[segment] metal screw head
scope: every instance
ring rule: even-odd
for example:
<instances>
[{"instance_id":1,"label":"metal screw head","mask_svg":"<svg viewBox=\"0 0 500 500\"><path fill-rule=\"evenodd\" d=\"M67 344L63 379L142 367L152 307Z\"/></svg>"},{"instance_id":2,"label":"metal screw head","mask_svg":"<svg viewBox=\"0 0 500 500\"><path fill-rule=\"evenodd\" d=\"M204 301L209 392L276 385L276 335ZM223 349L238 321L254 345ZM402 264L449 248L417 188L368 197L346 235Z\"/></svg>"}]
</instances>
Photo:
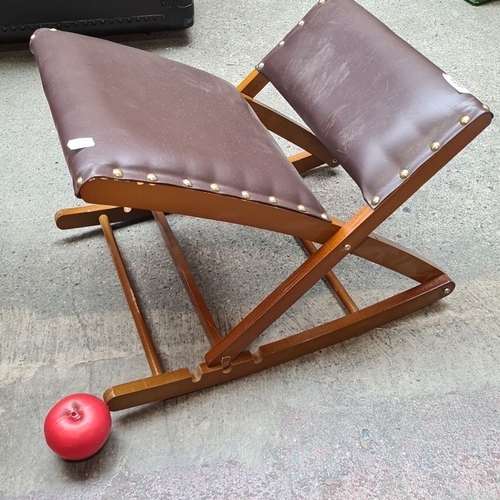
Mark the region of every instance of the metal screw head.
<instances>
[{"instance_id":1,"label":"metal screw head","mask_svg":"<svg viewBox=\"0 0 500 500\"><path fill-rule=\"evenodd\" d=\"M246 199L250 199L251 197L250 193L247 191L242 191L242 197Z\"/></svg>"},{"instance_id":2,"label":"metal screw head","mask_svg":"<svg viewBox=\"0 0 500 500\"><path fill-rule=\"evenodd\" d=\"M484 104L482 105L483 109L485 109L486 111L490 111L490 107L488 105Z\"/></svg>"},{"instance_id":3,"label":"metal screw head","mask_svg":"<svg viewBox=\"0 0 500 500\"><path fill-rule=\"evenodd\" d=\"M304 20L300 20L298 23L298 27L299 25L300 27L304 25Z\"/></svg>"},{"instance_id":4,"label":"metal screw head","mask_svg":"<svg viewBox=\"0 0 500 500\"><path fill-rule=\"evenodd\" d=\"M147 173L147 179L152 182L156 182L158 179L157 175L153 173L149 173L148 175Z\"/></svg>"},{"instance_id":5,"label":"metal screw head","mask_svg":"<svg viewBox=\"0 0 500 500\"><path fill-rule=\"evenodd\" d=\"M220 186L218 184L214 183L213 182L210 186L212 190L216 191L216 192L220 191Z\"/></svg>"},{"instance_id":6,"label":"metal screw head","mask_svg":"<svg viewBox=\"0 0 500 500\"><path fill-rule=\"evenodd\" d=\"M270 195L269 200L270 202L274 204L277 204L278 202L279 201L275 198L277 197L271 196Z\"/></svg>"},{"instance_id":7,"label":"metal screw head","mask_svg":"<svg viewBox=\"0 0 500 500\"><path fill-rule=\"evenodd\" d=\"M306 207L303 205L298 205L299 212L300 211L304 213L306 212Z\"/></svg>"},{"instance_id":8,"label":"metal screw head","mask_svg":"<svg viewBox=\"0 0 500 500\"><path fill-rule=\"evenodd\" d=\"M188 187L192 187L193 185L192 181L189 180L189 179L185 179L182 181L185 186Z\"/></svg>"},{"instance_id":9,"label":"metal screw head","mask_svg":"<svg viewBox=\"0 0 500 500\"><path fill-rule=\"evenodd\" d=\"M461 125L465 125L469 123L470 121L470 117L466 115L465 115L460 118L459 122Z\"/></svg>"},{"instance_id":10,"label":"metal screw head","mask_svg":"<svg viewBox=\"0 0 500 500\"><path fill-rule=\"evenodd\" d=\"M351 250L351 245L347 244L343 247L344 251L346 251L347 252Z\"/></svg>"},{"instance_id":11,"label":"metal screw head","mask_svg":"<svg viewBox=\"0 0 500 500\"><path fill-rule=\"evenodd\" d=\"M113 175L116 177L120 178L124 176L124 174L122 170L118 168L114 168L116 169L113 169Z\"/></svg>"},{"instance_id":12,"label":"metal screw head","mask_svg":"<svg viewBox=\"0 0 500 500\"><path fill-rule=\"evenodd\" d=\"M258 64L257 67L259 70L263 68L264 67L264 63L262 62Z\"/></svg>"},{"instance_id":13,"label":"metal screw head","mask_svg":"<svg viewBox=\"0 0 500 500\"><path fill-rule=\"evenodd\" d=\"M445 295L449 295L451 293L451 289L449 288L445 288L443 291Z\"/></svg>"},{"instance_id":14,"label":"metal screw head","mask_svg":"<svg viewBox=\"0 0 500 500\"><path fill-rule=\"evenodd\" d=\"M380 197L378 196L374 196L376 197L373 197L371 202L372 204L373 205L377 205L380 201Z\"/></svg>"},{"instance_id":15,"label":"metal screw head","mask_svg":"<svg viewBox=\"0 0 500 500\"><path fill-rule=\"evenodd\" d=\"M401 179L403 179L407 178L409 174L408 170L404 169L400 172L400 174L399 175Z\"/></svg>"},{"instance_id":16,"label":"metal screw head","mask_svg":"<svg viewBox=\"0 0 500 500\"><path fill-rule=\"evenodd\" d=\"M327 214L326 213L322 213L321 216L321 218L325 220L329 220L329 218Z\"/></svg>"},{"instance_id":17,"label":"metal screw head","mask_svg":"<svg viewBox=\"0 0 500 500\"><path fill-rule=\"evenodd\" d=\"M82 186L83 182L83 181L82 177L78 177L76 180L76 185L79 189Z\"/></svg>"},{"instance_id":18,"label":"metal screw head","mask_svg":"<svg viewBox=\"0 0 500 500\"><path fill-rule=\"evenodd\" d=\"M132 208L130 207L123 207L124 214L125 213L130 213L132 210Z\"/></svg>"},{"instance_id":19,"label":"metal screw head","mask_svg":"<svg viewBox=\"0 0 500 500\"><path fill-rule=\"evenodd\" d=\"M279 42L278 47L282 47L285 43L283 40Z\"/></svg>"},{"instance_id":20,"label":"metal screw head","mask_svg":"<svg viewBox=\"0 0 500 500\"><path fill-rule=\"evenodd\" d=\"M431 151L436 152L440 147L441 146L439 142L433 142L430 146Z\"/></svg>"}]
</instances>

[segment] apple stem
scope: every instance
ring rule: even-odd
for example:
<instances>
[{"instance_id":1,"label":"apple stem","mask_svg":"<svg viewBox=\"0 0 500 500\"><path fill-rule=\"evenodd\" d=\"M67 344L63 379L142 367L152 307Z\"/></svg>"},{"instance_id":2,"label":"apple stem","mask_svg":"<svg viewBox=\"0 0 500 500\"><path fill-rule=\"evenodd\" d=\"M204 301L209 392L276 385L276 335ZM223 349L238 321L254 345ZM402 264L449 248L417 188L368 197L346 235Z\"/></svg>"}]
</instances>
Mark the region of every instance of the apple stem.
<instances>
[{"instance_id":1,"label":"apple stem","mask_svg":"<svg viewBox=\"0 0 500 500\"><path fill-rule=\"evenodd\" d=\"M76 420L80 418L80 415L78 411L74 409L70 411L70 416L74 419Z\"/></svg>"}]
</instances>

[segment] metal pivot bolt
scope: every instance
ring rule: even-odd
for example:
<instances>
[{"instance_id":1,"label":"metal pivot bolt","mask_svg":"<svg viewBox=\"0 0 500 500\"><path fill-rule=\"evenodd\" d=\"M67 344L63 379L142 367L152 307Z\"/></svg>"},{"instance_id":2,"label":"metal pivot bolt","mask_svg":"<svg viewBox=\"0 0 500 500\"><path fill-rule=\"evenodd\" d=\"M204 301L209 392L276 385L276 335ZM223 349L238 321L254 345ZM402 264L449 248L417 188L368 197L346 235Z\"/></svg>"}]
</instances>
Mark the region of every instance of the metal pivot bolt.
<instances>
[{"instance_id":1,"label":"metal pivot bolt","mask_svg":"<svg viewBox=\"0 0 500 500\"><path fill-rule=\"evenodd\" d=\"M351 245L347 244L343 247L344 251L349 252L351 249Z\"/></svg>"}]
</instances>

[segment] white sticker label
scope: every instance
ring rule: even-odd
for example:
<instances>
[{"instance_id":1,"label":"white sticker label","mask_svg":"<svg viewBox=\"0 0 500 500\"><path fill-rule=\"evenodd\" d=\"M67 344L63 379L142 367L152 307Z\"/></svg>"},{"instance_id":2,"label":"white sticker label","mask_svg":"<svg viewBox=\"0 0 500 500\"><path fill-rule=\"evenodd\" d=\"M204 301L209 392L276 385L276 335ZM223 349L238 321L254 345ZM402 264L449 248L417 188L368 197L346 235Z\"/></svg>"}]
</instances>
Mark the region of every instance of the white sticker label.
<instances>
[{"instance_id":1,"label":"white sticker label","mask_svg":"<svg viewBox=\"0 0 500 500\"><path fill-rule=\"evenodd\" d=\"M470 91L459 82L449 75L443 72L443 76L446 81L456 90L460 93L463 93L470 94Z\"/></svg>"},{"instance_id":2,"label":"white sticker label","mask_svg":"<svg viewBox=\"0 0 500 500\"><path fill-rule=\"evenodd\" d=\"M95 142L94 142L93 138L76 138L78 139L73 139L68 141L67 146L70 150L75 150L82 149L95 146Z\"/></svg>"}]
</instances>

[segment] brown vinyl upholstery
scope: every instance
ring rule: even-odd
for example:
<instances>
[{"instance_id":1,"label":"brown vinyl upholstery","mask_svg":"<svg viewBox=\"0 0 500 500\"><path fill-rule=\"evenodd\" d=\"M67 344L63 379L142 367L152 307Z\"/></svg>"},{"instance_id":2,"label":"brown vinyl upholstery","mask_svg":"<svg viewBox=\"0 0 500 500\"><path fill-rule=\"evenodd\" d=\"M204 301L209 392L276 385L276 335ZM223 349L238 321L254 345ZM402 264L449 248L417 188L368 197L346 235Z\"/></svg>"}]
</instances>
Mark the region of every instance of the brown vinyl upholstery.
<instances>
[{"instance_id":1,"label":"brown vinyl upholstery","mask_svg":"<svg viewBox=\"0 0 500 500\"><path fill-rule=\"evenodd\" d=\"M98 178L110 179L123 183L145 183L152 182L184 188L187 196L192 189L277 206L321 218L325 211L269 133L234 86L208 73L156 55L107 41L66 32L41 29L36 32L31 44L63 149L73 180L76 196L88 181ZM75 150L68 149L68 141L79 138L92 138L96 146ZM110 204L107 199L92 202ZM113 172L124 173L118 178Z\"/></svg>"},{"instance_id":2,"label":"brown vinyl upholstery","mask_svg":"<svg viewBox=\"0 0 500 500\"><path fill-rule=\"evenodd\" d=\"M262 61L257 67L272 83L357 183L367 203L373 206L382 201L434 154L438 142L440 148L463 129L460 119L466 115L470 121L487 112L478 100L462 89L458 90L445 79L441 70L409 45L353 0L326 0L313 7L303 19Z\"/></svg>"}]
</instances>

